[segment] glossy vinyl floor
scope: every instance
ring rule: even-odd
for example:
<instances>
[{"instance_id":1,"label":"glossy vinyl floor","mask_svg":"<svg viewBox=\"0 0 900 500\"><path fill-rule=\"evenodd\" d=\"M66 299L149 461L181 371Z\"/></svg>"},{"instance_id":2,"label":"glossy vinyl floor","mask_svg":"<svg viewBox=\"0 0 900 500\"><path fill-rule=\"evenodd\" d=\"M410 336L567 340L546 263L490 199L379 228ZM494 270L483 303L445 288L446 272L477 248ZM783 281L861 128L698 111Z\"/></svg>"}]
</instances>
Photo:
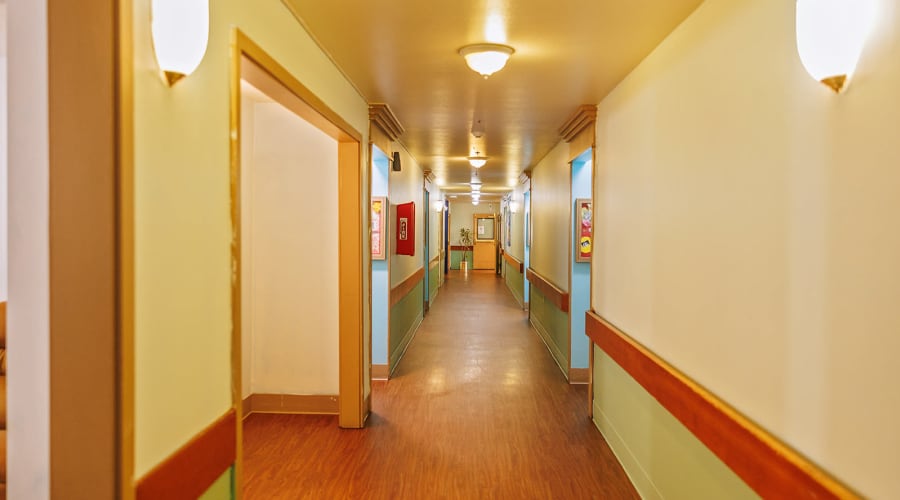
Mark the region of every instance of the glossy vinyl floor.
<instances>
[{"instance_id":1,"label":"glossy vinyl floor","mask_svg":"<svg viewBox=\"0 0 900 500\"><path fill-rule=\"evenodd\" d=\"M588 414L587 385L570 386L501 279L487 272L471 272L466 276L452 270L390 382L373 382L373 412L364 430L339 430L336 416L314 416L253 414L244 421L244 497L250 499L336 499L340 498L421 499L639 498Z\"/></svg>"}]
</instances>

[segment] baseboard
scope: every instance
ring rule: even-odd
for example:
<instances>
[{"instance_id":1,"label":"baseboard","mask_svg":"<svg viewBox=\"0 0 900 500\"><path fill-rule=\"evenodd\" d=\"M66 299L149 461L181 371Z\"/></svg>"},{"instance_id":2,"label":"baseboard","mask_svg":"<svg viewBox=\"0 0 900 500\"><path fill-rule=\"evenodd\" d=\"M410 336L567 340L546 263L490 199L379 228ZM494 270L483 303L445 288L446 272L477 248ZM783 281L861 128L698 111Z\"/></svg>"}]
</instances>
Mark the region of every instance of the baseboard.
<instances>
[{"instance_id":1,"label":"baseboard","mask_svg":"<svg viewBox=\"0 0 900 500\"><path fill-rule=\"evenodd\" d=\"M413 323L410 329L406 332L397 349L396 354L392 355L389 361L390 371L389 378L398 365L409 346L424 319L424 315L419 315Z\"/></svg>"},{"instance_id":2,"label":"baseboard","mask_svg":"<svg viewBox=\"0 0 900 500\"><path fill-rule=\"evenodd\" d=\"M541 339L550 352L551 356L567 380L569 379L568 366L564 367L560 360L566 360L564 353L558 349L552 341L552 337L542 324L534 315L530 315L530 322L532 326L538 334ZM566 361L566 365L568 365L568 361Z\"/></svg>"},{"instance_id":3,"label":"baseboard","mask_svg":"<svg viewBox=\"0 0 900 500\"><path fill-rule=\"evenodd\" d=\"M252 412L252 393L242 400L242 412L241 419L243 420L247 418Z\"/></svg>"},{"instance_id":4,"label":"baseboard","mask_svg":"<svg viewBox=\"0 0 900 500\"><path fill-rule=\"evenodd\" d=\"M590 379L590 368L569 368L569 375L568 379L570 384L588 384Z\"/></svg>"},{"instance_id":5,"label":"baseboard","mask_svg":"<svg viewBox=\"0 0 900 500\"><path fill-rule=\"evenodd\" d=\"M649 475L634 455L611 421L596 402L593 405L593 423L606 440L610 448L642 499L647 500L661 500L663 497L651 479Z\"/></svg>"},{"instance_id":6,"label":"baseboard","mask_svg":"<svg viewBox=\"0 0 900 500\"><path fill-rule=\"evenodd\" d=\"M390 377L390 372L389 365L385 364L372 364L371 375L373 380L386 380Z\"/></svg>"},{"instance_id":7,"label":"baseboard","mask_svg":"<svg viewBox=\"0 0 900 500\"><path fill-rule=\"evenodd\" d=\"M282 394L251 394L244 402L244 414L257 413L304 414L337 415L339 411L339 397L335 395L304 395Z\"/></svg>"}]
</instances>

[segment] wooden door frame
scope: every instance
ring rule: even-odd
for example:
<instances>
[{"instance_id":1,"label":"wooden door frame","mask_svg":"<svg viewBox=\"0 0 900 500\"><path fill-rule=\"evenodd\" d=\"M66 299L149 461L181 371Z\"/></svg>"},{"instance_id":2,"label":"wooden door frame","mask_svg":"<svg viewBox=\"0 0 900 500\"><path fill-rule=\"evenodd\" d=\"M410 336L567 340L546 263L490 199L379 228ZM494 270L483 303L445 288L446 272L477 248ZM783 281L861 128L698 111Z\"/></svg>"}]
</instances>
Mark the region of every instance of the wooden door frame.
<instances>
[{"instance_id":1,"label":"wooden door frame","mask_svg":"<svg viewBox=\"0 0 900 500\"><path fill-rule=\"evenodd\" d=\"M343 428L360 428L364 426L367 415L364 391L364 348L363 231L363 195L369 192L362 187L362 135L301 83L258 45L236 27L231 32L231 62L230 83L231 91L230 138L232 239L231 248L233 271L231 293L232 315L232 404L237 416L242 415L242 361L241 246L241 83L245 59L264 72L304 106L290 106L293 112L338 141L338 241L334 242L339 254L339 425ZM240 482L242 464L242 420L238 417L235 432L237 444L236 475Z\"/></svg>"},{"instance_id":2,"label":"wooden door frame","mask_svg":"<svg viewBox=\"0 0 900 500\"><path fill-rule=\"evenodd\" d=\"M477 221L479 218L483 219L490 218L494 220L494 234L493 238L494 250L496 254L498 241L498 233L497 214L483 213L473 213L473 242L472 249L473 261L472 270L476 270L475 263L475 248L478 242L477 233ZM495 255L493 269L495 273L497 269L496 257ZM483 242L488 240L482 240ZM486 270L485 268L480 270Z\"/></svg>"}]
</instances>

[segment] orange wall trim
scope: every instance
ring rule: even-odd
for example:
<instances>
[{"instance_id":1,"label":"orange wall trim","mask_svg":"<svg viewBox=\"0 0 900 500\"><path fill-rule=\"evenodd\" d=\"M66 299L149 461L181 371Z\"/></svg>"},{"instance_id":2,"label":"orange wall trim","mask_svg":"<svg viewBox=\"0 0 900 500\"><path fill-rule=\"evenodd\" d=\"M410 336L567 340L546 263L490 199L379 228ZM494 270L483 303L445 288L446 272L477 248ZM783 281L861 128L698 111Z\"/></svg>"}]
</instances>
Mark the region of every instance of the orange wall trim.
<instances>
[{"instance_id":1,"label":"orange wall trim","mask_svg":"<svg viewBox=\"0 0 900 500\"><path fill-rule=\"evenodd\" d=\"M451 252L452 251L472 251L474 247L470 246L452 245L450 247Z\"/></svg>"},{"instance_id":2,"label":"orange wall trim","mask_svg":"<svg viewBox=\"0 0 900 500\"><path fill-rule=\"evenodd\" d=\"M858 498L857 494L742 415L723 401L593 312L586 312L586 332L591 341L603 350L744 481L763 498L819 499Z\"/></svg>"},{"instance_id":3,"label":"orange wall trim","mask_svg":"<svg viewBox=\"0 0 900 500\"><path fill-rule=\"evenodd\" d=\"M236 417L235 410L231 409L223 416L183 446L139 480L136 486L136 500L149 500L164 499L171 500L192 500L197 498L231 467L236 458L236 442L235 437Z\"/></svg>"},{"instance_id":4,"label":"orange wall trim","mask_svg":"<svg viewBox=\"0 0 900 500\"><path fill-rule=\"evenodd\" d=\"M524 264L520 261L506 252L502 253L504 259L515 269L520 273L524 273Z\"/></svg>"},{"instance_id":5,"label":"orange wall trim","mask_svg":"<svg viewBox=\"0 0 900 500\"><path fill-rule=\"evenodd\" d=\"M335 395L304 395L282 394L251 394L245 401L245 414L254 413L301 414L330 414L337 415L339 411L339 397Z\"/></svg>"},{"instance_id":6,"label":"orange wall trim","mask_svg":"<svg viewBox=\"0 0 900 500\"><path fill-rule=\"evenodd\" d=\"M424 277L425 268L420 268L405 280L392 289L390 295L390 306L392 307L405 297L409 292L413 290Z\"/></svg>"},{"instance_id":7,"label":"orange wall trim","mask_svg":"<svg viewBox=\"0 0 900 500\"><path fill-rule=\"evenodd\" d=\"M542 276L537 273L530 267L527 271L527 278L531 285L538 289L550 302L554 304L563 312L569 312L569 293L562 290Z\"/></svg>"},{"instance_id":8,"label":"orange wall trim","mask_svg":"<svg viewBox=\"0 0 900 500\"><path fill-rule=\"evenodd\" d=\"M389 365L385 364L373 364L371 370L371 375L372 379L377 380L388 380L390 375Z\"/></svg>"}]
</instances>

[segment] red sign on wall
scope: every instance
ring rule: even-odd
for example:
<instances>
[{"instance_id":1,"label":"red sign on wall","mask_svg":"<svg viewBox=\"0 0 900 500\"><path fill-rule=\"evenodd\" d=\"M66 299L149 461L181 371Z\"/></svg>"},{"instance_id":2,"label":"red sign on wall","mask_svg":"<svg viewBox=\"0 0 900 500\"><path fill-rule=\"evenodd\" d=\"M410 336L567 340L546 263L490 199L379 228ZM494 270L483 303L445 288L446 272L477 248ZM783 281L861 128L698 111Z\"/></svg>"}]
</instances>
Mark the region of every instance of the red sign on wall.
<instances>
[{"instance_id":1,"label":"red sign on wall","mask_svg":"<svg viewBox=\"0 0 900 500\"><path fill-rule=\"evenodd\" d=\"M397 217L396 232L397 236L396 243L396 253L399 255L406 255L413 256L415 253L415 206L413 201L408 203L397 205Z\"/></svg>"}]
</instances>

